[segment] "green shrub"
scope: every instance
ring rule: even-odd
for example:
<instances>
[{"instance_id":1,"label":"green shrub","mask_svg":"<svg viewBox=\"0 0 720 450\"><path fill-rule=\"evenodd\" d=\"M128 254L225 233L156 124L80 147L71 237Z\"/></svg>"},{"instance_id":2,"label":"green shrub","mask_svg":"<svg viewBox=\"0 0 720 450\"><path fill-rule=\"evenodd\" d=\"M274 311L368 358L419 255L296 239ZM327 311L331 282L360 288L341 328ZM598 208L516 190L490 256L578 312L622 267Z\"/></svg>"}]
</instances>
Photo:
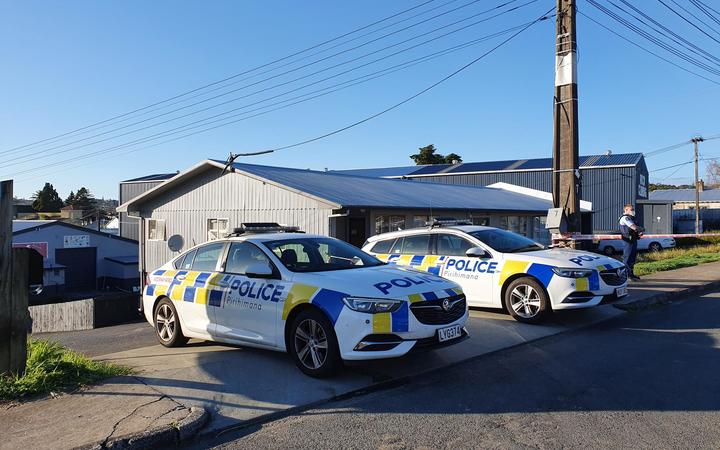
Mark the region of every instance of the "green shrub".
<instances>
[{"instance_id":1,"label":"green shrub","mask_svg":"<svg viewBox=\"0 0 720 450\"><path fill-rule=\"evenodd\" d=\"M133 373L130 368L92 360L55 342L30 339L28 345L27 367L24 374L17 376L0 376L0 399L8 400L47 393L53 391L67 391L108 378Z\"/></svg>"}]
</instances>

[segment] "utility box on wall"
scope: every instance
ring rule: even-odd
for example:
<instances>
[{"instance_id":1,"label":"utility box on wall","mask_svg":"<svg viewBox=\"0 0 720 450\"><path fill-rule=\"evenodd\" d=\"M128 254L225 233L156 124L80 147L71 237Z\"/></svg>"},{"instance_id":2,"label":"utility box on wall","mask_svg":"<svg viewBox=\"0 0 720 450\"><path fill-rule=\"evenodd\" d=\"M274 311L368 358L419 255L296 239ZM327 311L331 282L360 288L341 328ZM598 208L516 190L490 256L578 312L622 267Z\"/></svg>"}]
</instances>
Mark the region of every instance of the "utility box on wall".
<instances>
[{"instance_id":1,"label":"utility box on wall","mask_svg":"<svg viewBox=\"0 0 720 450\"><path fill-rule=\"evenodd\" d=\"M645 234L672 234L673 230L673 210L672 208L673 202L668 200L638 200L636 207L636 217L640 225L645 229Z\"/></svg>"}]
</instances>

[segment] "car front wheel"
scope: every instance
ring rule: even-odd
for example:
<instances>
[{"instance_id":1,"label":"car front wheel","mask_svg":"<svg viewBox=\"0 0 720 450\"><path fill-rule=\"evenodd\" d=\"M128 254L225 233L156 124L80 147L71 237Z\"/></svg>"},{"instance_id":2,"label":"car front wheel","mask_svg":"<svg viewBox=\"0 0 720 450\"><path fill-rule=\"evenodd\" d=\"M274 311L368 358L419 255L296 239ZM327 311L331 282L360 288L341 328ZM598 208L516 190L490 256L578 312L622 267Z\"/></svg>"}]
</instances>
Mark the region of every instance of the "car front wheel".
<instances>
[{"instance_id":1,"label":"car front wheel","mask_svg":"<svg viewBox=\"0 0 720 450\"><path fill-rule=\"evenodd\" d=\"M662 251L662 247L660 244L656 242L651 242L648 248L651 252L652 252L656 253Z\"/></svg>"},{"instance_id":2,"label":"car front wheel","mask_svg":"<svg viewBox=\"0 0 720 450\"><path fill-rule=\"evenodd\" d=\"M612 256L615 252L614 248L613 247L608 245L609 246L604 247L603 251L602 251L605 255L610 256Z\"/></svg>"},{"instance_id":3,"label":"car front wheel","mask_svg":"<svg viewBox=\"0 0 720 450\"><path fill-rule=\"evenodd\" d=\"M178 347L187 343L188 339L183 335L177 312L171 300L164 298L157 304L154 316L154 320L156 335L161 344L166 347Z\"/></svg>"},{"instance_id":4,"label":"car front wheel","mask_svg":"<svg viewBox=\"0 0 720 450\"><path fill-rule=\"evenodd\" d=\"M517 321L534 324L542 322L550 311L549 300L548 296L545 290L535 279L524 277L512 281L505 291L505 296L504 300L506 309Z\"/></svg>"},{"instance_id":5,"label":"car front wheel","mask_svg":"<svg viewBox=\"0 0 720 450\"><path fill-rule=\"evenodd\" d=\"M299 313L293 320L288 337L288 350L300 370L307 375L320 378L331 375L341 367L342 362L333 325L321 311L313 309L309 309Z\"/></svg>"}]
</instances>

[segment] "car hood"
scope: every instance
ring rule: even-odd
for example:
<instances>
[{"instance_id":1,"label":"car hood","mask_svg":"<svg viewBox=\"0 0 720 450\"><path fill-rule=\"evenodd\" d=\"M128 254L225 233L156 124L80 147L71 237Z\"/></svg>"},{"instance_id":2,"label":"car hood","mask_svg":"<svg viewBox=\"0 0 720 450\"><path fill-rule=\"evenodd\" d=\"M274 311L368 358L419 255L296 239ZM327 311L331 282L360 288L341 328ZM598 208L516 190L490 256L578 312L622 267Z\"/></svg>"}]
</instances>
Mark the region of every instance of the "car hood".
<instances>
[{"instance_id":1,"label":"car hood","mask_svg":"<svg viewBox=\"0 0 720 450\"><path fill-rule=\"evenodd\" d=\"M603 266L601 270L605 269L622 267L623 263L609 257L586 251L582 251L567 249L548 249L537 251L505 254L505 259L522 260L549 265L557 267L576 268L601 268L598 266Z\"/></svg>"},{"instance_id":2,"label":"car hood","mask_svg":"<svg viewBox=\"0 0 720 450\"><path fill-rule=\"evenodd\" d=\"M456 283L426 272L410 268L391 265L382 265L370 267L320 272L304 273L294 273L293 282L311 285L341 292L353 296L373 298L406 299L410 296L427 294L423 298L427 299L432 297L432 293L445 296L461 293L460 286Z\"/></svg>"}]
</instances>

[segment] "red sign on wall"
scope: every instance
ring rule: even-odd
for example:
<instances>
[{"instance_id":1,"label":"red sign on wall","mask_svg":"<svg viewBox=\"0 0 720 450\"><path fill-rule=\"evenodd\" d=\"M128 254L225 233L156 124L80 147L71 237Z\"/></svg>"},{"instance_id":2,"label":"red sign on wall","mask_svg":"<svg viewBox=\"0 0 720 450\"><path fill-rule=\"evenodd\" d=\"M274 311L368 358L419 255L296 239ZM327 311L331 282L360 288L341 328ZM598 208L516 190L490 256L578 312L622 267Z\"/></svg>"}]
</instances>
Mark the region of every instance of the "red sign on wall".
<instances>
[{"instance_id":1,"label":"red sign on wall","mask_svg":"<svg viewBox=\"0 0 720 450\"><path fill-rule=\"evenodd\" d=\"M14 243L11 245L15 248L30 248L35 250L42 255L45 260L48 256L48 242L27 242L25 243Z\"/></svg>"}]
</instances>

